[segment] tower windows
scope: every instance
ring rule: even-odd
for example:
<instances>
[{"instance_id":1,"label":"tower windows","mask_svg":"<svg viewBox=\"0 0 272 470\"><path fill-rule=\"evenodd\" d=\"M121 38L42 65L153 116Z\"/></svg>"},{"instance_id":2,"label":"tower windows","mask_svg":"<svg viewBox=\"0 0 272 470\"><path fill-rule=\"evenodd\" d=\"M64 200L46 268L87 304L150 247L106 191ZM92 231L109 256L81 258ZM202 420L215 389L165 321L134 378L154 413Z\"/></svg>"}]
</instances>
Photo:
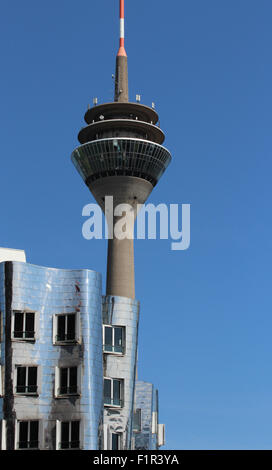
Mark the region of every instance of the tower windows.
<instances>
[{"instance_id":1,"label":"tower windows","mask_svg":"<svg viewBox=\"0 0 272 470\"><path fill-rule=\"evenodd\" d=\"M109 353L124 354L125 350L125 327L107 325L103 325L103 351L107 353Z\"/></svg>"},{"instance_id":2,"label":"tower windows","mask_svg":"<svg viewBox=\"0 0 272 470\"><path fill-rule=\"evenodd\" d=\"M16 366L16 393L26 395L38 395L38 381L37 383L38 375L38 366Z\"/></svg>"},{"instance_id":3,"label":"tower windows","mask_svg":"<svg viewBox=\"0 0 272 470\"><path fill-rule=\"evenodd\" d=\"M104 404L105 406L114 407L123 407L124 382L122 379L104 378Z\"/></svg>"},{"instance_id":4,"label":"tower windows","mask_svg":"<svg viewBox=\"0 0 272 470\"><path fill-rule=\"evenodd\" d=\"M13 311L13 329L12 327L13 334L13 339L27 340L34 341L35 339L35 312L17 311Z\"/></svg>"}]
</instances>

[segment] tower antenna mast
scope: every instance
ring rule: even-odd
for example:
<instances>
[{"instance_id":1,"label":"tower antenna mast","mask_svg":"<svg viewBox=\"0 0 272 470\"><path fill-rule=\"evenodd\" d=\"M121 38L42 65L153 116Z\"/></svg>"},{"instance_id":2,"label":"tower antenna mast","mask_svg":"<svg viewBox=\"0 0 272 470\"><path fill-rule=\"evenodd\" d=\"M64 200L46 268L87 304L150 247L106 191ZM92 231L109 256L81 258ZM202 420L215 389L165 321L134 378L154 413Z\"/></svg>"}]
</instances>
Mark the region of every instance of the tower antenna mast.
<instances>
[{"instance_id":1,"label":"tower antenna mast","mask_svg":"<svg viewBox=\"0 0 272 470\"><path fill-rule=\"evenodd\" d=\"M118 53L116 58L115 91L114 102L129 102L128 87L128 75L127 60L127 56L124 45L125 41L125 19L124 0L120 0L120 40Z\"/></svg>"},{"instance_id":2,"label":"tower antenna mast","mask_svg":"<svg viewBox=\"0 0 272 470\"><path fill-rule=\"evenodd\" d=\"M125 15L124 4L124 0L120 0L120 43L119 47L118 56L127 56L125 49Z\"/></svg>"}]
</instances>

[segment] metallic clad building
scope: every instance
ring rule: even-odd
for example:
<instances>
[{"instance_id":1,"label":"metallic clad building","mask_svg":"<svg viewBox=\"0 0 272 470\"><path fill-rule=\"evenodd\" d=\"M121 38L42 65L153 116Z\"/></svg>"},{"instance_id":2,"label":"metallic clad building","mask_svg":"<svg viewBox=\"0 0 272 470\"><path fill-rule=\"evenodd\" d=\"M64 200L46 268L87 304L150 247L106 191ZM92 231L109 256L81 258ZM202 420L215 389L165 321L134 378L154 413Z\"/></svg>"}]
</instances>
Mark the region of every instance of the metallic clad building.
<instances>
[{"instance_id":1,"label":"metallic clad building","mask_svg":"<svg viewBox=\"0 0 272 470\"><path fill-rule=\"evenodd\" d=\"M51 449L72 448L97 449L102 447L103 374L102 369L102 320L101 297L101 276L97 272L86 270L64 270L40 267L20 262L6 262L0 264L1 318L1 364L3 368L2 379L2 393L0 415L2 422L2 444L7 449L30 448ZM60 327L66 321L66 333L59 336ZM74 440L68 434L72 432L78 437ZM24 320L20 326L20 319Z\"/></svg>"},{"instance_id":2,"label":"metallic clad building","mask_svg":"<svg viewBox=\"0 0 272 470\"><path fill-rule=\"evenodd\" d=\"M133 448L136 450L156 450L165 444L165 432L164 425L159 423L158 393L153 384L142 381L137 381L135 389L135 411Z\"/></svg>"},{"instance_id":3,"label":"metallic clad building","mask_svg":"<svg viewBox=\"0 0 272 470\"><path fill-rule=\"evenodd\" d=\"M121 390L121 402L117 404L105 402L104 421L104 449L112 449L114 445L112 434L116 438L119 449L130 449L131 445L133 418L134 394L137 354L139 310L139 303L135 300L122 297L110 296L105 296L103 304L103 318L104 328L108 325L115 325L122 326L124 332L123 351L114 353L105 351L105 344L104 347L104 378L114 378L120 380Z\"/></svg>"}]
</instances>

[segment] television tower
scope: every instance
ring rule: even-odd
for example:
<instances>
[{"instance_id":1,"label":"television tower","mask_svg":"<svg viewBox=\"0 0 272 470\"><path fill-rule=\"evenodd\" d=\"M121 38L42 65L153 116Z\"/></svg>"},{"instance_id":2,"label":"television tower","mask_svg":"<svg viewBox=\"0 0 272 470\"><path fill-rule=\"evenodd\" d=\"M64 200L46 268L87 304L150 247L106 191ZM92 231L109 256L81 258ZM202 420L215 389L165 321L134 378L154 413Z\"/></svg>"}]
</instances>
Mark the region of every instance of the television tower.
<instances>
[{"instance_id":1,"label":"television tower","mask_svg":"<svg viewBox=\"0 0 272 470\"><path fill-rule=\"evenodd\" d=\"M142 105L137 95L137 102L129 102L127 57L125 46L124 24L125 20L124 9L124 0L120 0L120 43L116 61L115 88L114 101L98 105L94 99L94 107L88 109L84 117L87 124L78 134L78 139L81 145L73 151L71 159L73 163L98 203L105 213L105 196L113 196L113 213L119 204L129 204L133 210L131 226L126 228L126 232L131 234L127 238L121 239L115 234L115 227L123 214L115 214L113 220L113 236L108 241L107 276L106 295L135 298L134 257L133 227L137 214L137 205L144 204L166 169L171 160L171 156L169 152L162 144L165 138L163 131L158 126L158 115L154 108Z\"/></svg>"}]
</instances>

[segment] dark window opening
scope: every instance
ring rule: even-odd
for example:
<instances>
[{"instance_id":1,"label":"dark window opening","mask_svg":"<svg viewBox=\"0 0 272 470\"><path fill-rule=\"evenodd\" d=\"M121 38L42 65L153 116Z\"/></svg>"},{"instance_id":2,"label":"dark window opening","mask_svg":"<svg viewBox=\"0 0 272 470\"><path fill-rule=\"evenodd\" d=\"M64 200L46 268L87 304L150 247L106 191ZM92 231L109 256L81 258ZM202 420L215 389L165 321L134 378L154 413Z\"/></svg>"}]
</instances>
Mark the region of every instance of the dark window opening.
<instances>
[{"instance_id":1,"label":"dark window opening","mask_svg":"<svg viewBox=\"0 0 272 470\"><path fill-rule=\"evenodd\" d=\"M19 422L19 437L18 448L21 449L37 449L39 446L39 421L23 421Z\"/></svg>"},{"instance_id":2,"label":"dark window opening","mask_svg":"<svg viewBox=\"0 0 272 470\"><path fill-rule=\"evenodd\" d=\"M16 391L17 393L28 394L37 394L37 367L28 366L24 367L21 366L17 367L17 378Z\"/></svg>"},{"instance_id":3,"label":"dark window opening","mask_svg":"<svg viewBox=\"0 0 272 470\"><path fill-rule=\"evenodd\" d=\"M21 312L19 311L14 313L14 332L13 334L14 338L23 339L35 339L35 313L33 312Z\"/></svg>"},{"instance_id":4,"label":"dark window opening","mask_svg":"<svg viewBox=\"0 0 272 470\"><path fill-rule=\"evenodd\" d=\"M121 448L121 434L117 433L112 433L112 450L120 450Z\"/></svg>"},{"instance_id":5,"label":"dark window opening","mask_svg":"<svg viewBox=\"0 0 272 470\"><path fill-rule=\"evenodd\" d=\"M80 447L80 421L71 421L69 422L62 422L61 425L61 440L60 445L61 449L79 449Z\"/></svg>"},{"instance_id":6,"label":"dark window opening","mask_svg":"<svg viewBox=\"0 0 272 470\"><path fill-rule=\"evenodd\" d=\"M59 341L66 342L71 341L75 341L76 339L76 315L74 314L69 314L65 315L58 315L57 318L57 336L56 340Z\"/></svg>"},{"instance_id":7,"label":"dark window opening","mask_svg":"<svg viewBox=\"0 0 272 470\"><path fill-rule=\"evenodd\" d=\"M77 394L78 392L77 367L72 367L68 368L60 368L60 385L59 394L62 395Z\"/></svg>"}]
</instances>

